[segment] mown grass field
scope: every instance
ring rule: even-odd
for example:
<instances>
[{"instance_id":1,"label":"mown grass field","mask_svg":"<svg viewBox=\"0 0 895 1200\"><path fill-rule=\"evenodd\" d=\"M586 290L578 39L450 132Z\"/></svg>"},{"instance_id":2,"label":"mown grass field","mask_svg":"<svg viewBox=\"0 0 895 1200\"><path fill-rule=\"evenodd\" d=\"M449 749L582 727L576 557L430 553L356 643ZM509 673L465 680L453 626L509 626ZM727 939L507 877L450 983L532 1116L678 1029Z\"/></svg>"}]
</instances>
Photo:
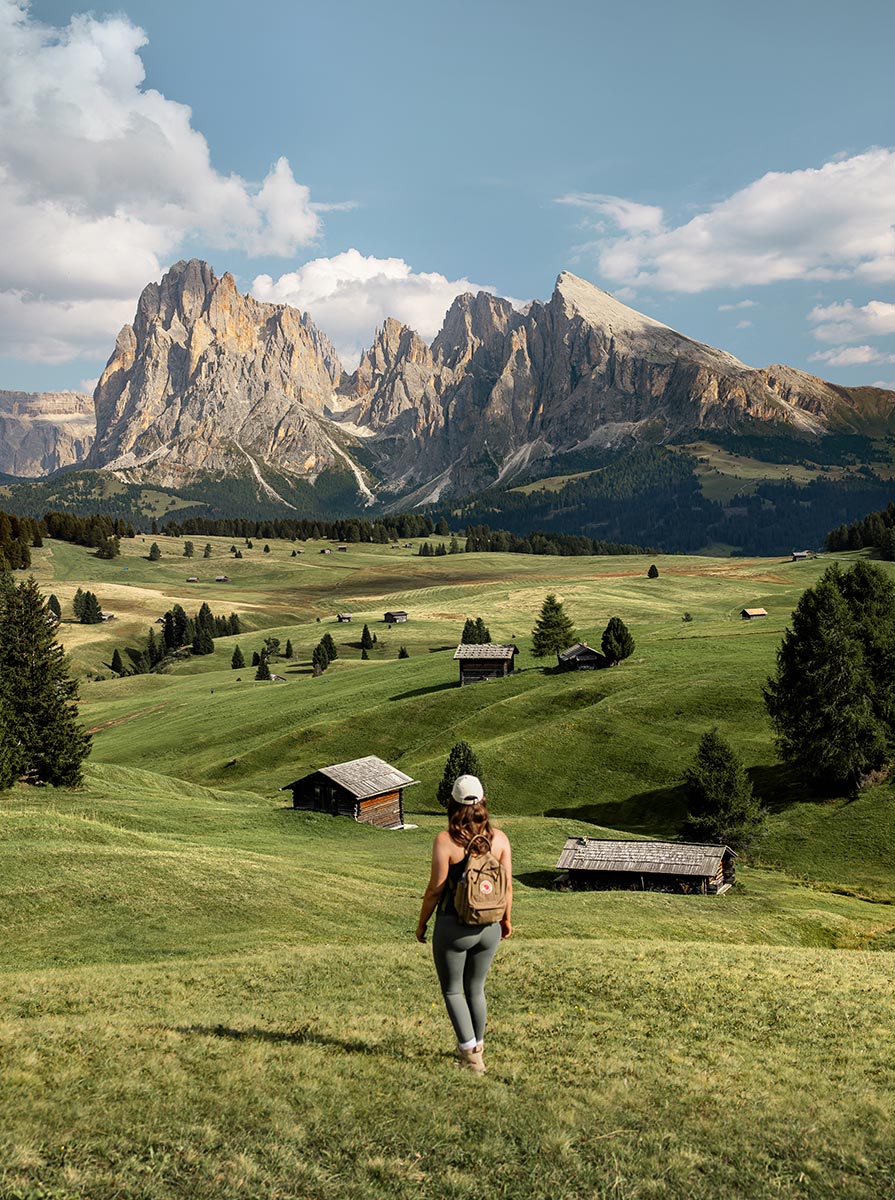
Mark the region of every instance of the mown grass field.
<instances>
[{"instance_id":1,"label":"mown grass field","mask_svg":"<svg viewBox=\"0 0 895 1200\"><path fill-rule=\"evenodd\" d=\"M81 548L51 542L35 553L35 575L67 605L77 585L94 589L115 623L61 628L82 681L82 718L95 734L85 787L76 792L17 787L0 801L0 1068L0 1197L201 1197L522 1197L895 1196L895 1059L895 792L885 784L854 800L815 796L775 757L759 694L794 602L826 563L658 557L659 579L646 579L650 558L568 559L473 554L421 559L411 550L361 545L323 557L320 545L256 544L233 562L228 539L212 539L214 558L200 558L206 538L194 537L198 557L182 559L183 541L161 538L162 562L146 561L150 540L125 543L123 559L103 563ZM488 1077L478 1081L451 1070L449 1034L428 953L412 936L438 814L433 795L449 747L465 736L479 752L495 812L514 843L516 932L497 957L489 985ZM740 751L769 810L765 831L724 898L552 891L548 886L566 836L675 836L683 813L680 778L702 732L715 723ZM405 792L406 818L418 828L389 833L291 809L281 786L318 765L378 753L421 782ZM112 650L134 644L174 601L193 611L206 599L216 612L238 611L248 631L166 674L108 679ZM637 639L633 658L613 671L556 676L530 654L530 630L546 591L555 591L592 645L611 614L623 617ZM465 617L482 615L496 638L518 644L517 675L460 691L452 655ZM263 685L228 665L236 641L248 659L267 634L292 639L297 659L273 665L287 682ZM341 655L320 679L310 673L310 651L327 630ZM360 661L359 638L365 620L380 640L369 661ZM411 614L406 626L386 628L381 614L399 606ZM767 621L742 623L741 607L767 607ZM335 612L352 611L352 625L336 625Z\"/></svg>"}]
</instances>

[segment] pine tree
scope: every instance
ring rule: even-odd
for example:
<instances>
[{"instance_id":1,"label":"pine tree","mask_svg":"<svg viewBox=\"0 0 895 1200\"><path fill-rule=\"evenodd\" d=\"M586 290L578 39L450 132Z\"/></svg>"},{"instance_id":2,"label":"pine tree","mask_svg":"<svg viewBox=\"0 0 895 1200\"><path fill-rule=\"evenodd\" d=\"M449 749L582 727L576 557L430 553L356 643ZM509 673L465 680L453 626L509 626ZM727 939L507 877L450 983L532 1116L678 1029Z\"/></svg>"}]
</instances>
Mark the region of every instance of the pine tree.
<instances>
[{"instance_id":1,"label":"pine tree","mask_svg":"<svg viewBox=\"0 0 895 1200\"><path fill-rule=\"evenodd\" d=\"M266 657L271 658L280 654L280 639L273 636L269 636L264 639L264 647L263 652Z\"/></svg>"},{"instance_id":2,"label":"pine tree","mask_svg":"<svg viewBox=\"0 0 895 1200\"><path fill-rule=\"evenodd\" d=\"M315 676L319 676L325 671L329 664L329 659L327 655L326 650L322 643L318 643L313 652L312 657L312 665Z\"/></svg>"},{"instance_id":3,"label":"pine tree","mask_svg":"<svg viewBox=\"0 0 895 1200\"><path fill-rule=\"evenodd\" d=\"M61 621L62 613L61 606L59 601L55 594L51 594L47 602L48 609L54 616L57 622Z\"/></svg>"},{"instance_id":4,"label":"pine tree","mask_svg":"<svg viewBox=\"0 0 895 1200\"><path fill-rule=\"evenodd\" d=\"M160 560L161 556L161 551L157 543L153 541L148 556L149 561L156 562Z\"/></svg>"},{"instance_id":5,"label":"pine tree","mask_svg":"<svg viewBox=\"0 0 895 1200\"><path fill-rule=\"evenodd\" d=\"M102 611L98 600L95 594L91 590L84 593L82 612L80 621L85 624L98 624L102 622Z\"/></svg>"},{"instance_id":6,"label":"pine tree","mask_svg":"<svg viewBox=\"0 0 895 1200\"><path fill-rule=\"evenodd\" d=\"M97 548L97 557L106 560L111 560L120 556L121 552L120 545L120 539L116 536L105 538L101 538L98 543Z\"/></svg>"},{"instance_id":7,"label":"pine tree","mask_svg":"<svg viewBox=\"0 0 895 1200\"><path fill-rule=\"evenodd\" d=\"M649 579L654 579L659 576L659 572L657 566L653 563L649 568L647 574Z\"/></svg>"},{"instance_id":8,"label":"pine tree","mask_svg":"<svg viewBox=\"0 0 895 1200\"><path fill-rule=\"evenodd\" d=\"M329 662L335 660L338 656L336 646L331 635L327 631L321 640L321 643L325 648Z\"/></svg>"},{"instance_id":9,"label":"pine tree","mask_svg":"<svg viewBox=\"0 0 895 1200\"><path fill-rule=\"evenodd\" d=\"M361 639L361 648L364 650L370 650L373 646L373 639L370 633L368 625L365 623L363 627Z\"/></svg>"},{"instance_id":10,"label":"pine tree","mask_svg":"<svg viewBox=\"0 0 895 1200\"><path fill-rule=\"evenodd\" d=\"M191 541L186 541L184 544L183 556L189 559L193 557L195 552L194 543Z\"/></svg>"},{"instance_id":11,"label":"pine tree","mask_svg":"<svg viewBox=\"0 0 895 1200\"><path fill-rule=\"evenodd\" d=\"M397 657L400 659L404 659L409 658L409 652L405 645L400 645Z\"/></svg>"},{"instance_id":12,"label":"pine tree","mask_svg":"<svg viewBox=\"0 0 895 1200\"><path fill-rule=\"evenodd\" d=\"M240 620L236 613L231 613L228 619L228 635L239 635L242 631Z\"/></svg>"},{"instance_id":13,"label":"pine tree","mask_svg":"<svg viewBox=\"0 0 895 1200\"><path fill-rule=\"evenodd\" d=\"M756 831L762 819L760 807L742 763L727 741L714 728L702 735L694 761L686 772L684 784L688 807L685 831L688 836L701 841L716 842L738 848L744 845Z\"/></svg>"},{"instance_id":14,"label":"pine tree","mask_svg":"<svg viewBox=\"0 0 895 1200\"><path fill-rule=\"evenodd\" d=\"M840 785L854 794L895 757L895 585L877 566L861 561L844 575L836 564L827 569L815 586L803 592L778 652L776 673L766 684L763 697L775 731L779 753L822 785Z\"/></svg>"},{"instance_id":15,"label":"pine tree","mask_svg":"<svg viewBox=\"0 0 895 1200\"><path fill-rule=\"evenodd\" d=\"M461 644L468 645L478 644L477 639L477 634L475 621L471 618L467 618L462 631L460 640Z\"/></svg>"},{"instance_id":16,"label":"pine tree","mask_svg":"<svg viewBox=\"0 0 895 1200\"><path fill-rule=\"evenodd\" d=\"M41 781L58 786L77 786L82 781L83 759L89 754L91 739L77 720L77 685L68 675L63 649L55 637L55 623L47 621L47 609L36 582L31 578L17 587L8 579L0 589L0 696L7 712L15 714L15 735L21 748L20 767Z\"/></svg>"},{"instance_id":17,"label":"pine tree","mask_svg":"<svg viewBox=\"0 0 895 1200\"><path fill-rule=\"evenodd\" d=\"M477 644L486 645L491 643L491 636L489 628L485 624L482 618L478 617L475 622L475 627L476 635L478 640Z\"/></svg>"},{"instance_id":18,"label":"pine tree","mask_svg":"<svg viewBox=\"0 0 895 1200\"><path fill-rule=\"evenodd\" d=\"M456 779L461 775L468 774L478 777L484 786L484 779L481 765L474 751L467 741L458 741L450 750L442 778L438 786L436 798L439 804L446 809L451 797L451 790Z\"/></svg>"},{"instance_id":19,"label":"pine tree","mask_svg":"<svg viewBox=\"0 0 895 1200\"><path fill-rule=\"evenodd\" d=\"M22 756L21 747L15 732L14 724L10 717L4 698L0 694L0 790L8 789L15 781L20 773Z\"/></svg>"},{"instance_id":20,"label":"pine tree","mask_svg":"<svg viewBox=\"0 0 895 1200\"><path fill-rule=\"evenodd\" d=\"M203 558L206 559L210 558L212 555L212 548L211 544L206 544L204 548L203 554Z\"/></svg>"},{"instance_id":21,"label":"pine tree","mask_svg":"<svg viewBox=\"0 0 895 1200\"><path fill-rule=\"evenodd\" d=\"M111 664L111 669L119 676L125 675L125 669L119 649L117 647L113 653Z\"/></svg>"},{"instance_id":22,"label":"pine tree","mask_svg":"<svg viewBox=\"0 0 895 1200\"><path fill-rule=\"evenodd\" d=\"M192 653L195 655L207 655L214 652L214 641L212 635L206 625L201 625L196 629L192 642Z\"/></svg>"},{"instance_id":23,"label":"pine tree","mask_svg":"<svg viewBox=\"0 0 895 1200\"><path fill-rule=\"evenodd\" d=\"M456 536L452 534L449 545L449 554L456 554L461 552L459 542Z\"/></svg>"},{"instance_id":24,"label":"pine tree","mask_svg":"<svg viewBox=\"0 0 895 1200\"><path fill-rule=\"evenodd\" d=\"M572 622L565 612L561 603L553 593L546 597L532 635L532 650L535 657L544 657L548 655L560 653L574 643L577 638Z\"/></svg>"},{"instance_id":25,"label":"pine tree","mask_svg":"<svg viewBox=\"0 0 895 1200\"><path fill-rule=\"evenodd\" d=\"M239 645L236 645L231 658L231 668L235 670L243 669L245 666L245 661Z\"/></svg>"},{"instance_id":26,"label":"pine tree","mask_svg":"<svg viewBox=\"0 0 895 1200\"><path fill-rule=\"evenodd\" d=\"M271 679L271 674L266 656L262 654L260 657L255 676L255 680L266 681Z\"/></svg>"},{"instance_id":27,"label":"pine tree","mask_svg":"<svg viewBox=\"0 0 895 1200\"><path fill-rule=\"evenodd\" d=\"M156 637L155 630L150 626L146 653L151 667L155 667L165 656L165 645L162 639Z\"/></svg>"},{"instance_id":28,"label":"pine tree","mask_svg":"<svg viewBox=\"0 0 895 1200\"><path fill-rule=\"evenodd\" d=\"M73 610L76 620L80 622L83 618L85 594L81 587L78 587L73 600Z\"/></svg>"},{"instance_id":29,"label":"pine tree","mask_svg":"<svg viewBox=\"0 0 895 1200\"><path fill-rule=\"evenodd\" d=\"M627 627L619 617L611 617L602 635L601 644L603 654L612 665L616 665L632 654L635 645L634 640Z\"/></svg>"},{"instance_id":30,"label":"pine tree","mask_svg":"<svg viewBox=\"0 0 895 1200\"><path fill-rule=\"evenodd\" d=\"M258 666L260 663L261 657L258 651L254 651L252 655L252 666Z\"/></svg>"},{"instance_id":31,"label":"pine tree","mask_svg":"<svg viewBox=\"0 0 895 1200\"><path fill-rule=\"evenodd\" d=\"M293 645L292 647L291 639L287 639L285 647L284 654L285 659L292 660L294 656Z\"/></svg>"},{"instance_id":32,"label":"pine tree","mask_svg":"<svg viewBox=\"0 0 895 1200\"><path fill-rule=\"evenodd\" d=\"M265 544L263 552L267 554L271 552L269 544Z\"/></svg>"}]
</instances>

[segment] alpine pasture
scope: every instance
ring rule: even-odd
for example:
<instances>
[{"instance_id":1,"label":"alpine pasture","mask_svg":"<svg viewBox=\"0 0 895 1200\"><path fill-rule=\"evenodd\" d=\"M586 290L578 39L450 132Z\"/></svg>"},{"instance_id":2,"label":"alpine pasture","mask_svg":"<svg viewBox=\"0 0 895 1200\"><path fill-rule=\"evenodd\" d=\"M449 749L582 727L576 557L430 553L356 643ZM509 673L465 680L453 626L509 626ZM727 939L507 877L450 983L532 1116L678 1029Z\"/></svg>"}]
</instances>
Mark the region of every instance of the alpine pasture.
<instances>
[{"instance_id":1,"label":"alpine pasture","mask_svg":"<svg viewBox=\"0 0 895 1200\"><path fill-rule=\"evenodd\" d=\"M815 796L776 759L760 693L795 601L827 563L673 557L567 558L477 554L419 558L413 548L361 545L321 556L322 544L195 537L196 558L184 559L182 538L123 540L121 558L103 562L84 548L48 540L34 552L34 576L63 603L62 637L81 681L81 718L95 734L85 788L75 792L17 786L0 799L0 1012L0 1194L2 1198L437 1198L750 1197L895 1197L895 996L895 794L883 783L853 799ZM434 833L443 820L433 798L449 748L462 737L479 753L494 814L514 842L514 936L500 948L489 982L488 1077L479 1080L451 1069L451 1039L429 953L412 938ZM551 890L555 862L567 836L676 836L684 814L680 780L703 732L715 724L743 757L769 817L725 897ZM283 785L319 766L375 753L421 782L405 791L406 831L384 831L293 809ZM193 614L205 600L217 615L238 612L245 631L163 674L110 678L112 651L143 644L150 625L176 602ZM557 593L581 637L596 647L609 616L620 615L636 639L634 654L616 669L560 674L530 654L530 632L546 592ZM453 652L467 617L483 616L494 640L520 646L514 677L460 689ZM256 683L250 657L267 636L292 640L296 658L270 662L286 682ZM77 586L90 588L116 620L93 626L72 624L71 601ZM328 631L340 655L320 678L311 674L311 651ZM378 640L365 662L359 644L365 621ZM407 625L385 626L384 610L407 609ZM766 607L768 619L742 622L745 608ZM164 551L158 564L146 560L153 539ZM237 642L248 665L229 668Z\"/></svg>"}]
</instances>

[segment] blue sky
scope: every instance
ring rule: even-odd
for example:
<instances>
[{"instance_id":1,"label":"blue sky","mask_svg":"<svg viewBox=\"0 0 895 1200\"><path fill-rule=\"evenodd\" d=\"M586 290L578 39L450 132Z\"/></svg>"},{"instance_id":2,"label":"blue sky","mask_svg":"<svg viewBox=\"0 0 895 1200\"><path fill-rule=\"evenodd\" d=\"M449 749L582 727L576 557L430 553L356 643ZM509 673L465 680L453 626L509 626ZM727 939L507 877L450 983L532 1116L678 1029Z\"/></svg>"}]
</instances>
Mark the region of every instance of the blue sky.
<instances>
[{"instance_id":1,"label":"blue sky","mask_svg":"<svg viewBox=\"0 0 895 1200\"><path fill-rule=\"evenodd\" d=\"M723 347L754 366L784 361L842 383L895 382L895 6L884 2L623 3L511 0L327 0L269 0L264 6L204 0L127 0L84 7L58 0L0 1L0 220L7 234L0 252L0 388L75 388L95 380L143 285L179 257L202 256L259 297L305 307L350 361L386 314L398 316L431 338L453 294L482 286L519 300L548 297L559 270L570 269L689 335Z\"/></svg>"}]
</instances>

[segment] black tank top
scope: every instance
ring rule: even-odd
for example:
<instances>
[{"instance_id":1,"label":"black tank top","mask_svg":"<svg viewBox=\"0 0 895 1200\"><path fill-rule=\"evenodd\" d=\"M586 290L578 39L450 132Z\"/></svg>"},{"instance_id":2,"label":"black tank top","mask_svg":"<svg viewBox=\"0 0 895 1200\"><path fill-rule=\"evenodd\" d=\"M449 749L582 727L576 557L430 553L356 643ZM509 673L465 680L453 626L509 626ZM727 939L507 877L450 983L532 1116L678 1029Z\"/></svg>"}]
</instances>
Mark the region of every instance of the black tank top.
<instances>
[{"instance_id":1,"label":"black tank top","mask_svg":"<svg viewBox=\"0 0 895 1200\"><path fill-rule=\"evenodd\" d=\"M467 857L466 855L456 863L450 863L446 884L439 903L438 910L454 917L458 917L454 901L454 892L457 884L461 879L467 863Z\"/></svg>"}]
</instances>

